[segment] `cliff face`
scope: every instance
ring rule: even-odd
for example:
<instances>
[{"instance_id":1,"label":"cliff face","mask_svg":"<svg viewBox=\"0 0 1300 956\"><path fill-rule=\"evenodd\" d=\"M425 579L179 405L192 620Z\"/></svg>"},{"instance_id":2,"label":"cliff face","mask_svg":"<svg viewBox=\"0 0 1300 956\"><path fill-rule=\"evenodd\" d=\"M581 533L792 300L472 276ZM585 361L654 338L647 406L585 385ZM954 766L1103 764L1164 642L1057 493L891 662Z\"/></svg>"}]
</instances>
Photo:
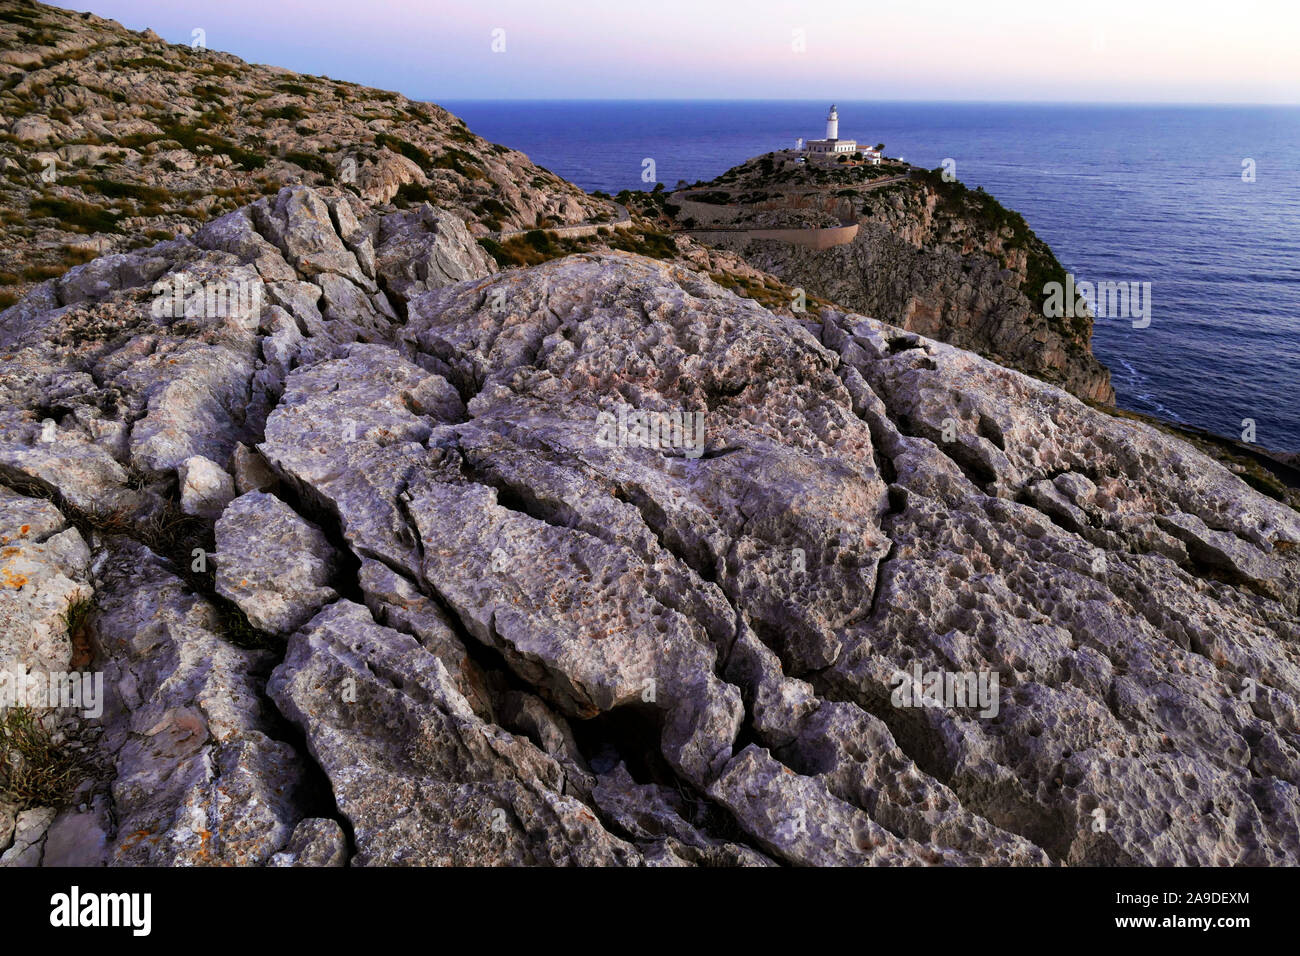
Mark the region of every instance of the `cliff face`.
<instances>
[{"instance_id":1,"label":"cliff face","mask_svg":"<svg viewBox=\"0 0 1300 956\"><path fill-rule=\"evenodd\" d=\"M1043 283L1064 280L1064 271L1048 247L1028 227L1022 217L1001 207L991 196L904 166L816 168L795 165L790 157L774 154L744 163L713 182L696 187L717 212L706 219L733 229L861 224L852 243L816 250L785 241L714 232L707 233L707 242L738 253L754 266L841 306L966 349L1061 386L1086 399L1110 404L1114 398L1107 369L1090 353L1091 318L1046 318L1041 308ZM707 230L700 217L713 211L694 203L678 213L678 219Z\"/></svg>"},{"instance_id":2,"label":"cliff face","mask_svg":"<svg viewBox=\"0 0 1300 956\"><path fill-rule=\"evenodd\" d=\"M60 719L95 759L73 802L0 807L4 863L237 864L1294 864L1300 861L1300 659L1300 517L1176 438L1091 409L1062 390L954 348L856 314L781 317L683 267L631 254L584 254L499 273L457 218L432 206L392 213L340 192L291 187L179 239L95 261L42 284L0 318L0 661L36 675L89 665L107 676L101 717ZM202 292L231 284L248 292L216 310ZM155 290L186 289L180 310Z\"/></svg>"}]
</instances>

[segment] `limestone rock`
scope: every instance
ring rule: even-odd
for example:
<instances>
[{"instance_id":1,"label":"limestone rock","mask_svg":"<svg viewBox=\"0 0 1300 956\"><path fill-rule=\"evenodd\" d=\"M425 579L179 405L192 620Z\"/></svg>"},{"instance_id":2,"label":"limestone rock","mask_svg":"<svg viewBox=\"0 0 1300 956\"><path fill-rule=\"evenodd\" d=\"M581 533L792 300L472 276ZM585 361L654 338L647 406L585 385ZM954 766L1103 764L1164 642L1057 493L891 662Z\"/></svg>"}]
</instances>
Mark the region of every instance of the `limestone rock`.
<instances>
[{"instance_id":1,"label":"limestone rock","mask_svg":"<svg viewBox=\"0 0 1300 956\"><path fill-rule=\"evenodd\" d=\"M347 843L346 836L337 821L321 818L309 818L301 821L295 829L286 848L273 856L267 865L278 867L341 867L347 864Z\"/></svg>"},{"instance_id":2,"label":"limestone rock","mask_svg":"<svg viewBox=\"0 0 1300 956\"><path fill-rule=\"evenodd\" d=\"M412 191L465 222L466 234L614 217L615 206L542 169L521 153L484 141L446 110L393 93L244 61L211 48L198 60L187 44L167 44L104 19L41 4L23 5L23 16L0 22L0 69L6 81L0 168L42 171L45 152L58 163L55 185L33 175L9 179L5 200L10 219L0 225L0 271L14 277L75 265L82 250L129 254L139 233L188 235L205 250L222 250L252 264L265 281L290 280L296 267L311 277L322 270L373 282L374 223L365 223L355 241L344 231L332 242L313 202L302 207L317 224L307 232L287 223L275 197L262 209L226 211L225 196L256 196L281 187L305 187L358 207L407 206ZM104 224L88 236L83 225L55 216L38 204L51 197L82 205ZM103 179L145 196L129 212L90 183ZM413 281L454 261L430 243L421 264L412 266ZM176 125L202 133L201 143L172 133ZM225 118L213 105L246 104ZM8 290L23 293L32 284L25 280ZM406 263L394 262L395 273L407 273ZM43 46L44 37L58 37L57 45ZM223 93L213 101L214 81Z\"/></svg>"},{"instance_id":3,"label":"limestone rock","mask_svg":"<svg viewBox=\"0 0 1300 956\"><path fill-rule=\"evenodd\" d=\"M366 608L342 600L324 609L311 623L291 638L286 658L273 674L268 690L282 711L304 731L313 756L329 776L339 808L352 824L357 850L353 865L631 864L640 861L635 848L604 831L594 814L580 802L561 793L563 775L558 765L533 745L477 718L440 661L409 636L375 624Z\"/></svg>"},{"instance_id":4,"label":"limestone rock","mask_svg":"<svg viewBox=\"0 0 1300 956\"><path fill-rule=\"evenodd\" d=\"M256 628L285 636L310 619L324 605L338 597L330 585L335 563L333 550L324 534L277 498L255 490L232 501L216 523L217 566L216 587L218 593L236 603Z\"/></svg>"},{"instance_id":5,"label":"limestone rock","mask_svg":"<svg viewBox=\"0 0 1300 956\"><path fill-rule=\"evenodd\" d=\"M215 606L189 591L154 555L139 545L123 548L107 560L101 574L97 665L104 669L107 704L100 750L115 769L111 789L115 820L102 824L112 835L108 856L114 865L246 865L263 863L285 847L302 815L297 803L302 784L302 762L289 744L275 738L275 717L261 692L271 660L268 653L242 650L223 640L223 622Z\"/></svg>"},{"instance_id":6,"label":"limestone rock","mask_svg":"<svg viewBox=\"0 0 1300 956\"><path fill-rule=\"evenodd\" d=\"M43 855L47 832L57 813L51 808L38 808L21 812L17 816L11 845L0 857L0 867L32 867L39 866Z\"/></svg>"},{"instance_id":7,"label":"limestone rock","mask_svg":"<svg viewBox=\"0 0 1300 956\"><path fill-rule=\"evenodd\" d=\"M358 199L296 185L209 230L39 285L0 320L0 566L23 584L0 589L4 652L25 666L54 667L70 659L62 612L94 590L94 666L108 675L108 711L87 744L105 777L13 855L24 859L123 863L570 864L647 865L1276 865L1300 863L1300 515L1169 433L1092 408L1062 389L894 325L829 308L799 316L775 313L678 264L622 253L574 255L530 268L485 273L469 234L440 212L374 210ZM194 456L229 467L240 495L216 519L174 520ZM229 309L155 310L154 280L259 288L264 299ZM288 643L283 653L241 649L249 629L221 595ZM189 557L216 537L216 588ZM303 735L305 753L283 739L285 718Z\"/></svg>"},{"instance_id":8,"label":"limestone rock","mask_svg":"<svg viewBox=\"0 0 1300 956\"><path fill-rule=\"evenodd\" d=\"M384 280L385 288L405 302L425 291L469 279L482 278L496 271L494 263L469 235L461 219L433 209L426 203L411 212L386 217L381 221L376 254L376 270Z\"/></svg>"},{"instance_id":9,"label":"limestone rock","mask_svg":"<svg viewBox=\"0 0 1300 956\"><path fill-rule=\"evenodd\" d=\"M178 469L182 510L187 514L216 519L235 496L234 482L230 475L217 464L201 456L192 456L181 463Z\"/></svg>"},{"instance_id":10,"label":"limestone rock","mask_svg":"<svg viewBox=\"0 0 1300 956\"><path fill-rule=\"evenodd\" d=\"M264 458L256 451L239 442L231 456L231 469L237 494L243 495L253 491L270 491L279 480Z\"/></svg>"},{"instance_id":11,"label":"limestone rock","mask_svg":"<svg viewBox=\"0 0 1300 956\"><path fill-rule=\"evenodd\" d=\"M19 496L0 485L0 671L41 674L68 671L74 651L66 617L72 607L92 600L95 591L89 582L90 551L77 529L67 528L61 514L47 501Z\"/></svg>"}]
</instances>

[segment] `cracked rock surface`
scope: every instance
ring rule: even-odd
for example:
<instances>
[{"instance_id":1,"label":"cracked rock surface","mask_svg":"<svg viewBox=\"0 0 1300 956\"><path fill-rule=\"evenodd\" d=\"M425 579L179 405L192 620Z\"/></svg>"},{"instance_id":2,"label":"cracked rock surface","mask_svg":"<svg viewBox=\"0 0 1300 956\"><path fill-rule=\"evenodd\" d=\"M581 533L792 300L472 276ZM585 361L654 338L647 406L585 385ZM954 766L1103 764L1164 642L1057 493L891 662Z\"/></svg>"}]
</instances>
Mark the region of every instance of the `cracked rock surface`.
<instances>
[{"instance_id":1,"label":"cracked rock surface","mask_svg":"<svg viewBox=\"0 0 1300 956\"><path fill-rule=\"evenodd\" d=\"M106 709L93 738L98 771L51 820L0 811L0 849L27 863L66 859L71 834L100 834L93 862L309 865L883 865L1294 864L1300 862L1300 516L1178 439L1088 407L1063 390L861 315L779 316L682 267L623 253L575 256L498 274L452 214L432 208L381 216L354 198L295 186L181 239L118 257L110 272L99 261L39 286L0 317L0 528L29 582L0 585L0 610L28 629L0 649L31 670L69 659L57 618L82 591L93 592L93 667L106 671ZM152 285L177 278L192 284L240 279L260 294L227 310L156 314ZM629 413L701 414L703 444L649 443L610 425ZM899 693L934 673L978 697ZM196 472L221 489L184 508Z\"/></svg>"}]
</instances>

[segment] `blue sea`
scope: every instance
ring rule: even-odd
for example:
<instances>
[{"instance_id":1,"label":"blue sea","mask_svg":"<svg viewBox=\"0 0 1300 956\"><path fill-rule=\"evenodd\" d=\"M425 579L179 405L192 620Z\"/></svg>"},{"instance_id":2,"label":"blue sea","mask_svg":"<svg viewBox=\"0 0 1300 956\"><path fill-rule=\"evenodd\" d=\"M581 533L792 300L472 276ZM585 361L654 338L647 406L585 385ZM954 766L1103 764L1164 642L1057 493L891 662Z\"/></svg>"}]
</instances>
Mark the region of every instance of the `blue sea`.
<instances>
[{"instance_id":1,"label":"blue sea","mask_svg":"<svg viewBox=\"0 0 1300 956\"><path fill-rule=\"evenodd\" d=\"M1257 444L1279 450L1300 449L1300 107L1234 107L838 102L841 137L886 144L886 153L932 169L951 158L963 183L982 187L1023 216L1077 280L1151 282L1151 325L1137 330L1128 319L1099 319L1092 348L1110 368L1120 406L1240 438L1244 419L1254 419ZM642 189L643 160L654 159L657 179L668 185L709 179L751 156L823 135L828 102L772 101L467 101L441 103L486 138L524 151L537 163L589 190Z\"/></svg>"}]
</instances>

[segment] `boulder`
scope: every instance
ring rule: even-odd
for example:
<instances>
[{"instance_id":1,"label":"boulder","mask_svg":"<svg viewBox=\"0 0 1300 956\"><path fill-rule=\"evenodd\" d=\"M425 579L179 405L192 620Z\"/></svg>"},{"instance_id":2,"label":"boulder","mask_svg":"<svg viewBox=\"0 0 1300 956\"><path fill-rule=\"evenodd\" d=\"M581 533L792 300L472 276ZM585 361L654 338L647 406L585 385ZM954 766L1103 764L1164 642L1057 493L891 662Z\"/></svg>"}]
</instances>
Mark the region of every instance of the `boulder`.
<instances>
[{"instance_id":1,"label":"boulder","mask_svg":"<svg viewBox=\"0 0 1300 956\"><path fill-rule=\"evenodd\" d=\"M237 604L253 626L273 634L287 635L306 622L323 606L339 596L329 584L336 569L334 551L325 535L275 496L254 490L232 501L216 523L216 592Z\"/></svg>"}]
</instances>

